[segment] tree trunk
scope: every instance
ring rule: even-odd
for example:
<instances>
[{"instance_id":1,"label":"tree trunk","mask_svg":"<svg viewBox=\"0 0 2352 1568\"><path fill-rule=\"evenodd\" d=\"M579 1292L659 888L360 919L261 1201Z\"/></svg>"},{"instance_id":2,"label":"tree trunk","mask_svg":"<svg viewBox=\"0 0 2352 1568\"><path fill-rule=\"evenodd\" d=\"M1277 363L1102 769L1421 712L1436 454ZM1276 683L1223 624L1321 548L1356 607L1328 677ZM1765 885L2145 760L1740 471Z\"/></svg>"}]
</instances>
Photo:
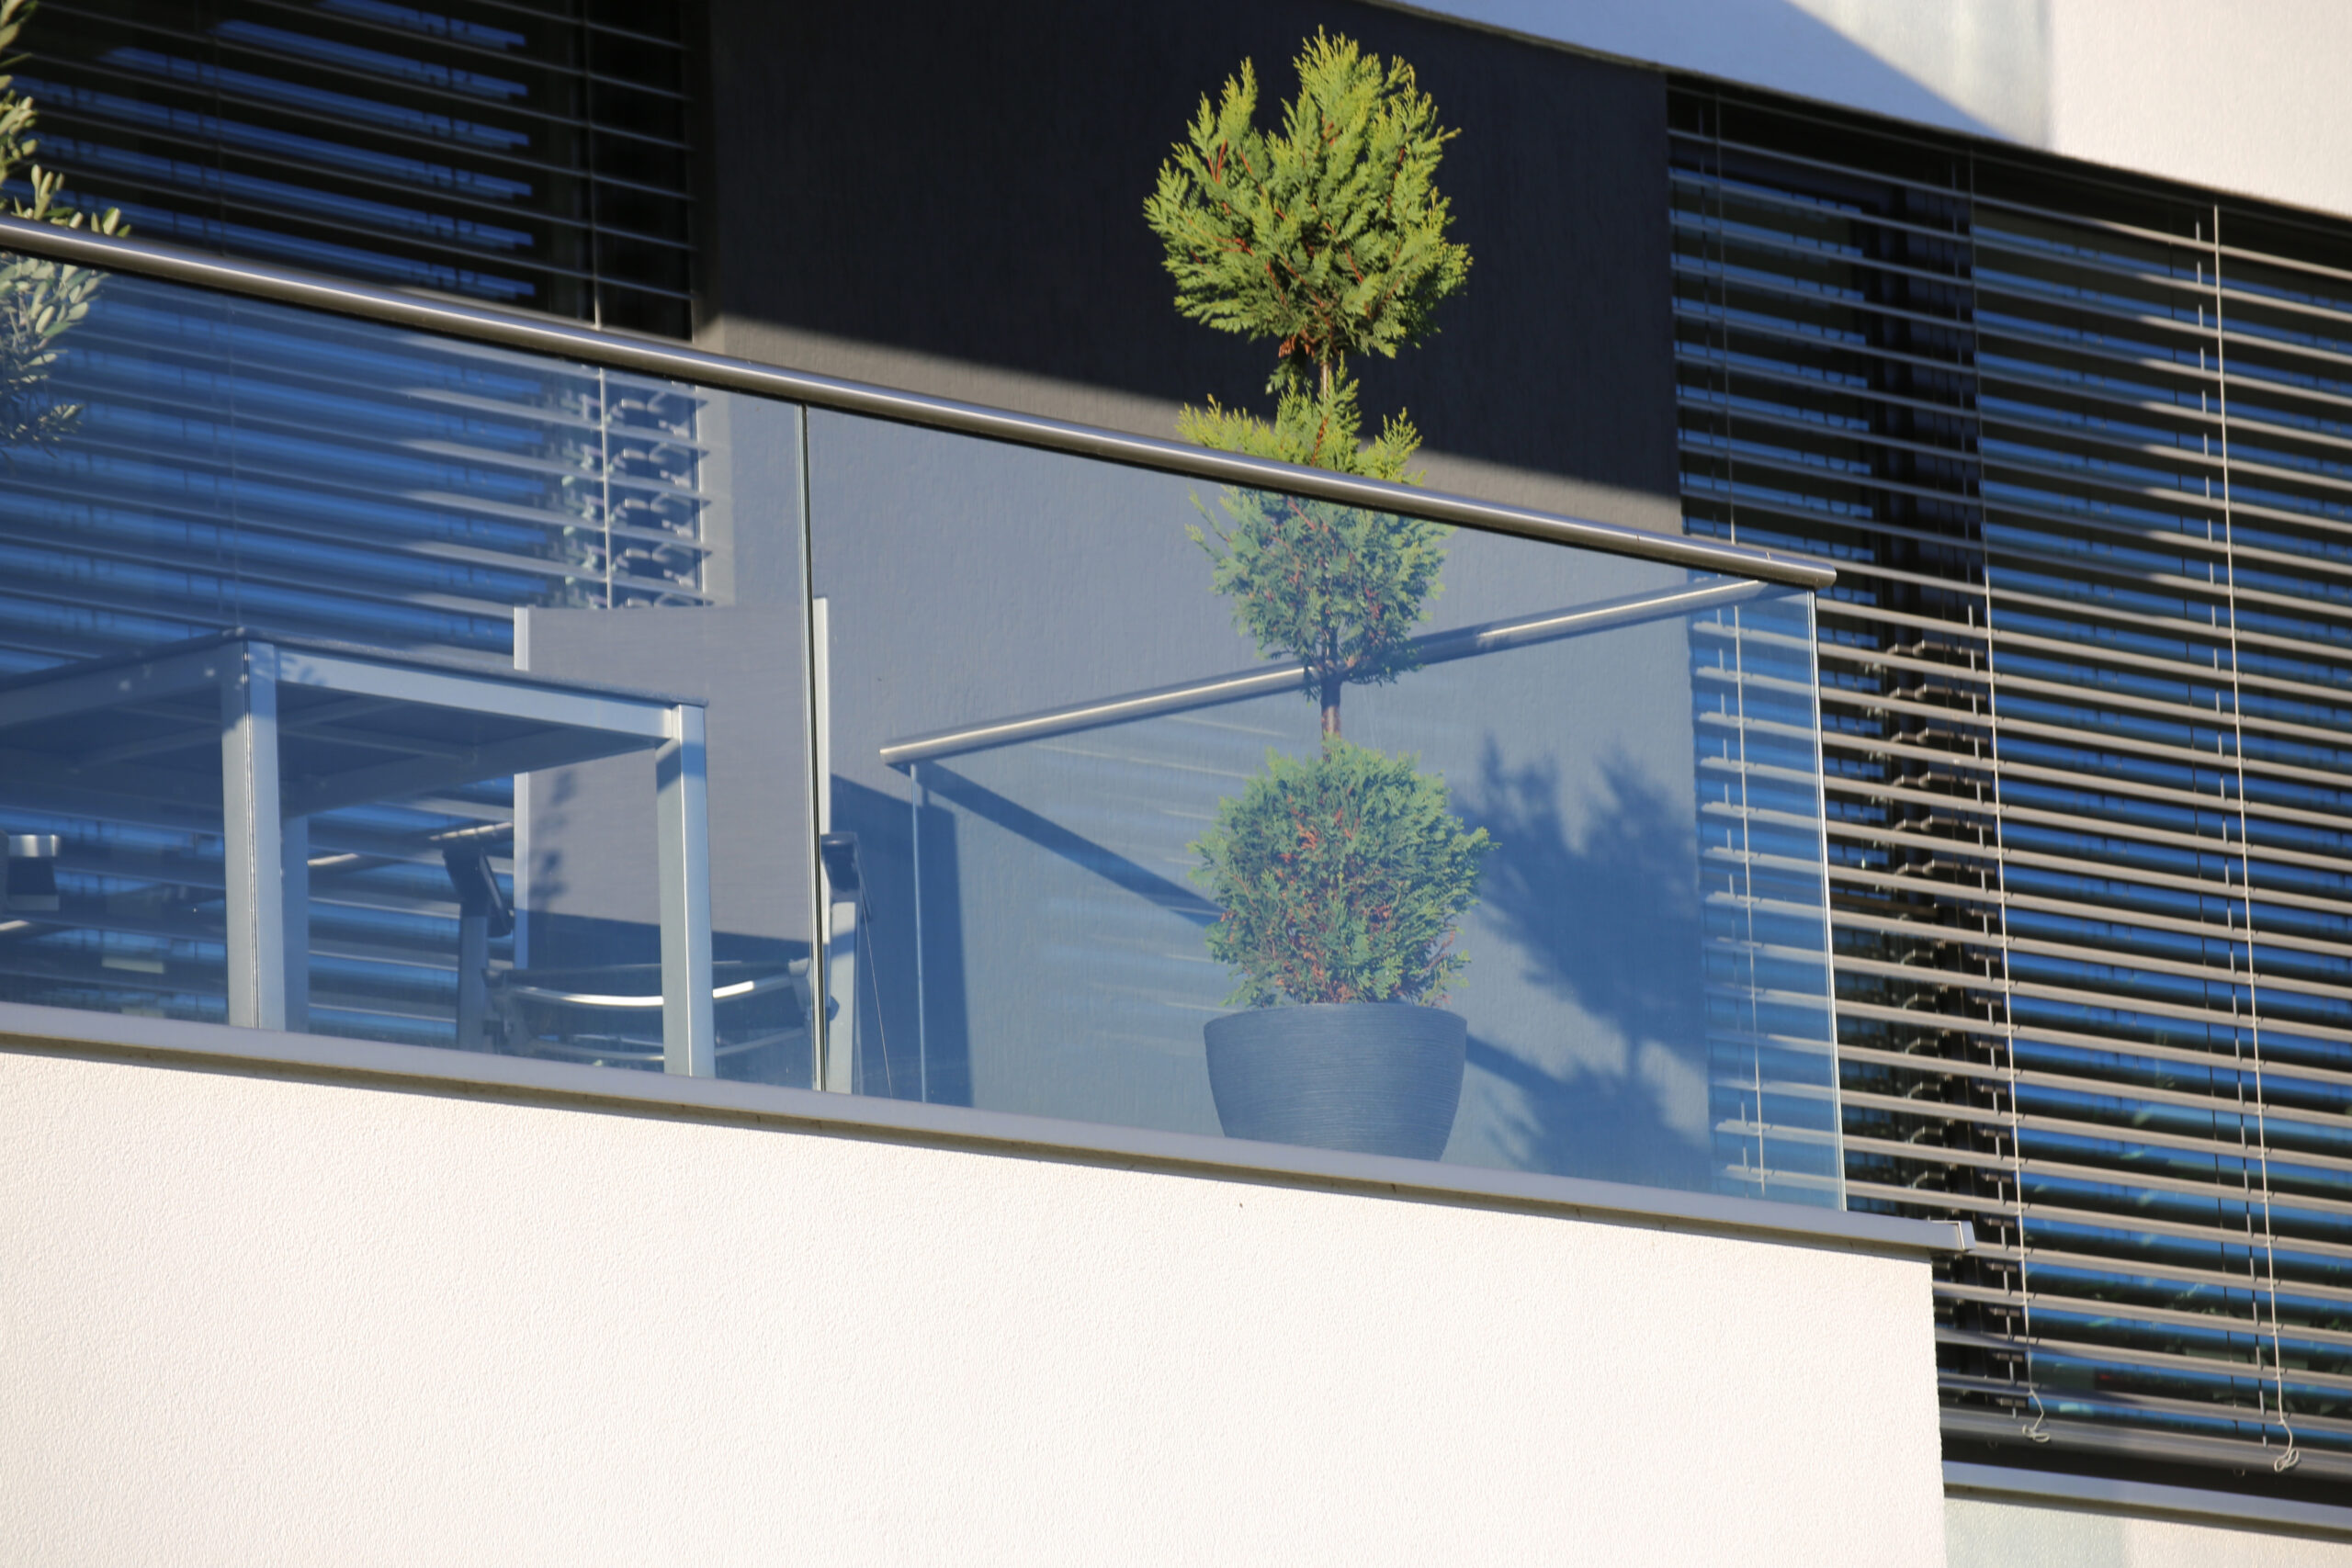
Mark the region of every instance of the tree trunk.
<instances>
[{"instance_id":1,"label":"tree trunk","mask_svg":"<svg viewBox=\"0 0 2352 1568\"><path fill-rule=\"evenodd\" d=\"M1344 676L1339 670L1337 633L1327 628L1325 635L1324 661L1325 673L1320 682L1321 709L1321 732L1326 739L1341 739L1340 705ZM1323 416L1329 420L1333 391L1336 355L1328 354L1318 358Z\"/></svg>"}]
</instances>

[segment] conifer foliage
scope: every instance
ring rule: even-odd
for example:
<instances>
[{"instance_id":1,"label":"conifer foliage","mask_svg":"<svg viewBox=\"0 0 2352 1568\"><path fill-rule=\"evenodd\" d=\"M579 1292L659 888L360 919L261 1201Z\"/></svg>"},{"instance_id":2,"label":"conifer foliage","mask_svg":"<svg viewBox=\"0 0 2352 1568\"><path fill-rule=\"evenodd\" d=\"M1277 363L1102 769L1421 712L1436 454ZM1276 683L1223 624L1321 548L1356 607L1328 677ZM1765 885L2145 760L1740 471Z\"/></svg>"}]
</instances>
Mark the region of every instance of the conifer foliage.
<instances>
[{"instance_id":1,"label":"conifer foliage","mask_svg":"<svg viewBox=\"0 0 2352 1568\"><path fill-rule=\"evenodd\" d=\"M1436 1004L1466 960L1453 950L1455 921L1475 900L1479 867L1493 844L1452 816L1443 781L1342 737L1340 696L1346 684L1388 682L1417 665L1414 631L1439 586L1450 528L1417 518L1257 490L1228 490L1209 525L1191 532L1213 560L1213 583L1263 655L1303 662L1307 694L1321 703L1322 748L1308 760L1274 755L1196 845L1197 877L1224 911L1206 943L1240 977L1232 1004L1397 1002ZM1198 114L1160 170L1145 218L1163 243L1181 312L1213 328L1275 342L1272 420L1216 402L1182 412L1180 434L1212 448L1407 483L1419 434L1401 412L1367 442L1351 357L1394 355L1432 333L1435 306L1464 286L1470 254L1447 236L1452 214L1434 180L1449 131L1407 63L1363 53L1352 40L1318 32L1295 59L1300 86L1273 132L1257 128L1257 76L1249 62Z\"/></svg>"},{"instance_id":2,"label":"conifer foliage","mask_svg":"<svg viewBox=\"0 0 2352 1568\"><path fill-rule=\"evenodd\" d=\"M1408 414L1389 415L1375 439L1362 439L1361 388L1347 368L1350 355L1395 354L1431 333L1435 306L1464 286L1468 249L1448 238L1452 212L1434 178L1450 131L1408 63L1364 54L1352 39L1317 32L1295 61L1300 85L1272 133L1259 130L1255 67L1246 60L1214 104L1204 96L1193 123L1161 167L1144 216L1163 244L1180 312L1216 329L1275 341L1272 420L1216 403L1182 411L1179 434L1210 447L1404 483L1420 439ZM1193 534L1216 563L1216 587L1237 601L1237 618L1265 653L1306 662L1327 735L1340 735L1342 686L1384 682L1412 667L1410 636L1438 582L1448 527L1425 521L1244 490L1223 497L1225 519Z\"/></svg>"},{"instance_id":3,"label":"conifer foliage","mask_svg":"<svg viewBox=\"0 0 2352 1568\"><path fill-rule=\"evenodd\" d=\"M1269 756L1267 771L1222 805L1216 824L1195 847L1225 913L1206 936L1211 955L1238 972L1229 1005L1256 1007L1293 1001L1442 1003L1447 983L1467 962L1452 949L1455 921L1475 898L1480 865L1493 845L1484 829L1465 834L1450 811L1442 781L1419 774L1411 757L1395 757L1335 738L1311 761Z\"/></svg>"},{"instance_id":4,"label":"conifer foliage","mask_svg":"<svg viewBox=\"0 0 2352 1568\"><path fill-rule=\"evenodd\" d=\"M1187 135L1162 168L1145 216L1166 247L1182 313L1220 330L1278 340L1278 364L1269 389L1308 390L1329 399L1349 356L1371 353L1388 357L1428 333L1436 304L1463 287L1470 262L1466 248L1447 239L1451 213L1433 179L1444 145L1455 133L1439 127L1434 105L1402 60L1387 62L1318 30L1295 61L1301 88L1272 134L1258 130L1255 67L1246 61L1213 107L1205 96Z\"/></svg>"}]
</instances>

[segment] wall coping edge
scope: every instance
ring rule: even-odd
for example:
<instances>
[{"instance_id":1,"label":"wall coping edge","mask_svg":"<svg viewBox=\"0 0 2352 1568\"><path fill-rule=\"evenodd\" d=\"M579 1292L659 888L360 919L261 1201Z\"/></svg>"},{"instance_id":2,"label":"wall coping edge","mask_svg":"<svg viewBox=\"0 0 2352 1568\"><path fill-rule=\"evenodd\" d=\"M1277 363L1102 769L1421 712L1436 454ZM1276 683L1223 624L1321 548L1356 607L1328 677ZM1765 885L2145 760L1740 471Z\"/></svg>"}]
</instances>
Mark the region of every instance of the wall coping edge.
<instances>
[{"instance_id":1,"label":"wall coping edge","mask_svg":"<svg viewBox=\"0 0 2352 1568\"><path fill-rule=\"evenodd\" d=\"M111 1060L546 1105L608 1113L639 1114L1120 1168L1549 1214L1563 1218L1919 1259L1969 1250L1971 1233L1963 1224L1817 1209L1756 1199L1083 1122L1037 1116L417 1046L0 1002L0 1051Z\"/></svg>"}]
</instances>

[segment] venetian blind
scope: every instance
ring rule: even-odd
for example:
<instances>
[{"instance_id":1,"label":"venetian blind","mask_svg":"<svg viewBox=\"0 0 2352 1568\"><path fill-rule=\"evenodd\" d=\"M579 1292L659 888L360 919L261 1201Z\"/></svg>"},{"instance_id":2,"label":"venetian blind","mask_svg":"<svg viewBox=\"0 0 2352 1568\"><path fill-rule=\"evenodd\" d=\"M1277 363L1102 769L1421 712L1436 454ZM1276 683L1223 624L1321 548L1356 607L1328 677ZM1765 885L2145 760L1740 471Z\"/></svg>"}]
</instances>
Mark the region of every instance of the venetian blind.
<instances>
[{"instance_id":1,"label":"venetian blind","mask_svg":"<svg viewBox=\"0 0 2352 1568\"><path fill-rule=\"evenodd\" d=\"M684 336L691 330L691 107L683 6L623 5L615 0L435 0L420 6L377 0L45 0L27 31L17 85L40 106L40 161L65 173L70 198L85 207L119 206L140 236L383 284L432 288L616 326Z\"/></svg>"},{"instance_id":2,"label":"venetian blind","mask_svg":"<svg viewBox=\"0 0 2352 1568\"><path fill-rule=\"evenodd\" d=\"M1848 1196L1854 1206L1972 1222L1979 1250L1938 1271L1938 1337L1947 1437L2310 1478L2352 1478L2352 229L1687 84L1671 96L1671 197L1684 507L1689 531L1833 558L1842 577L1818 607Z\"/></svg>"},{"instance_id":3,"label":"venetian blind","mask_svg":"<svg viewBox=\"0 0 2352 1568\"><path fill-rule=\"evenodd\" d=\"M82 411L61 439L10 447L0 498L0 674L137 650L234 626L511 665L514 610L524 605L692 606L707 604L707 395L673 383L114 275L104 282L42 391ZM219 815L192 814L185 825L110 817L65 780L0 757L11 791L10 833L55 833L64 840L57 910L0 921L0 998L215 1021L224 1017ZM311 1030L434 1045L452 1043L458 904L439 854L454 840L484 842L506 874L512 789L503 779L450 795L327 812L311 819Z\"/></svg>"}]
</instances>

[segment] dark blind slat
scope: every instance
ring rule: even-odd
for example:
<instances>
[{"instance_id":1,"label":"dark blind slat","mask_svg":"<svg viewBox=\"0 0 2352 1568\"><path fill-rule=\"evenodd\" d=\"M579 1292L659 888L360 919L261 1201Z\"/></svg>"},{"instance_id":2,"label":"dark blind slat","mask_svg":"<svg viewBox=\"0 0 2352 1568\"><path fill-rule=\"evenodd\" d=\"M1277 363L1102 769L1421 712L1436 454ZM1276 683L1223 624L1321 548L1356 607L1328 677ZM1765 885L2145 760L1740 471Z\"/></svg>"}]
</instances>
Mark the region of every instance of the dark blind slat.
<instances>
[{"instance_id":1,"label":"dark blind slat","mask_svg":"<svg viewBox=\"0 0 2352 1568\"><path fill-rule=\"evenodd\" d=\"M624 328L686 336L694 292L687 103L677 6L645 7L641 26L673 29L660 47L615 35L571 5L524 6L451 0L423 7L353 0L48 0L28 30L17 84L40 107L41 162L64 173L70 199L85 208L119 207L139 233L209 250L366 279L446 291Z\"/></svg>"}]
</instances>

